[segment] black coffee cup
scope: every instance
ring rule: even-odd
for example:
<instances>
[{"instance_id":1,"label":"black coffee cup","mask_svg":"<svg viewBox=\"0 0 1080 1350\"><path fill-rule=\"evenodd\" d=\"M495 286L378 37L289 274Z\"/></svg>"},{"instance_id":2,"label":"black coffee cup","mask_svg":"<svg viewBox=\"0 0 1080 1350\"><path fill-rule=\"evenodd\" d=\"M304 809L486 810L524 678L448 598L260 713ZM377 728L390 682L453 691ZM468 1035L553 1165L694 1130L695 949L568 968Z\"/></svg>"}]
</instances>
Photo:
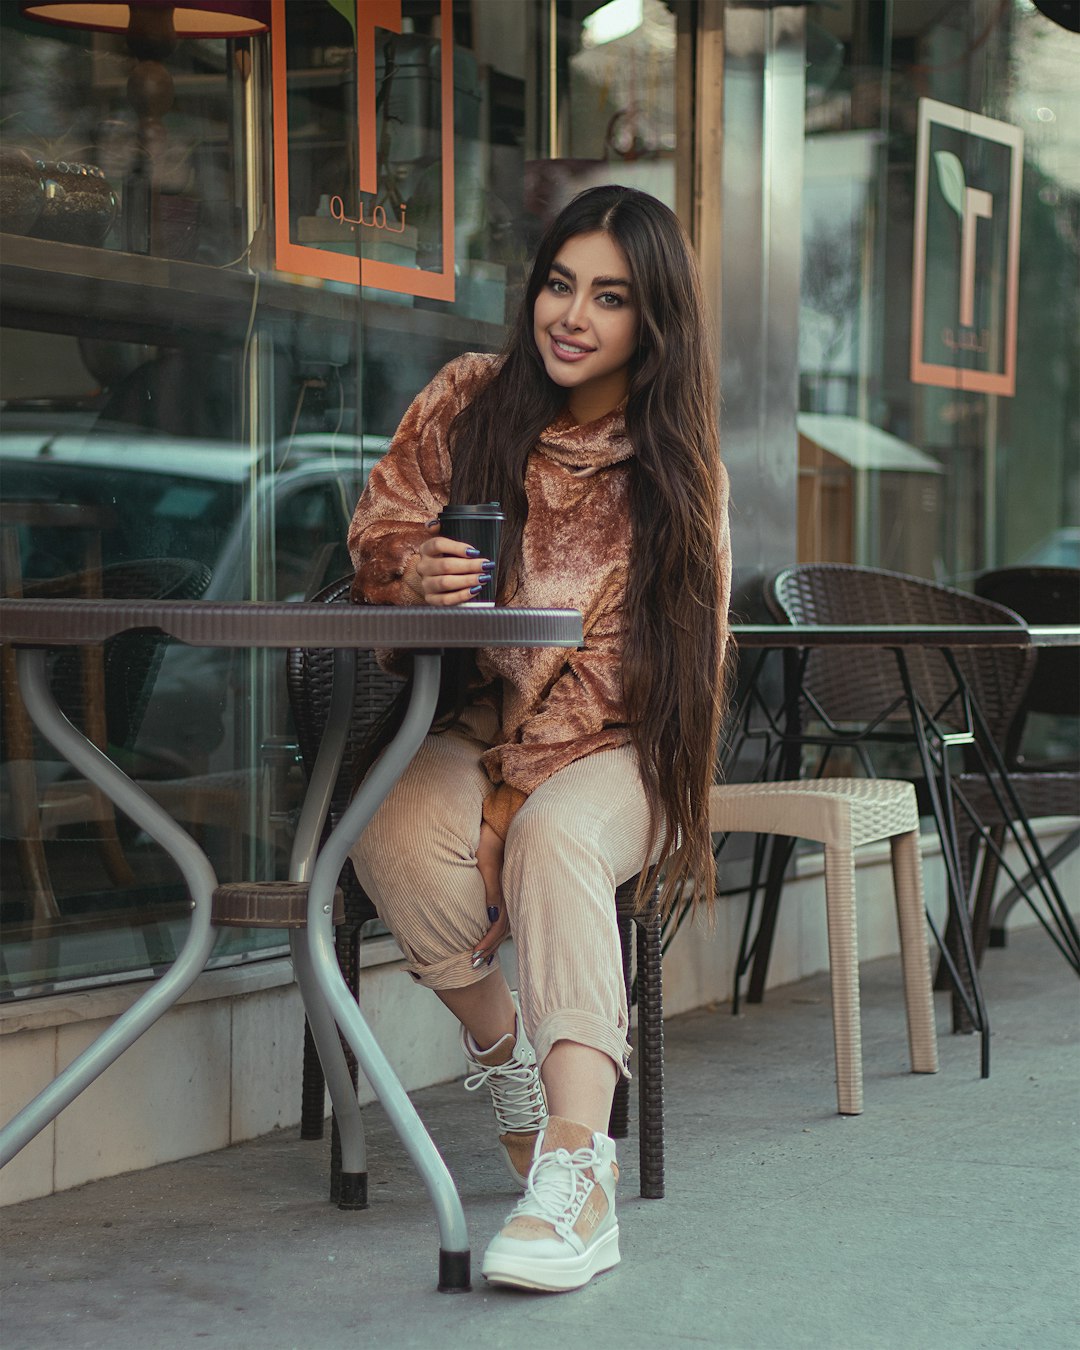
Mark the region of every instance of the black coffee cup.
<instances>
[{"instance_id":1,"label":"black coffee cup","mask_svg":"<svg viewBox=\"0 0 1080 1350\"><path fill-rule=\"evenodd\" d=\"M491 561L494 565L490 572L490 577L477 599L464 603L481 607L494 606L498 585L498 564L501 529L504 516L499 501L474 504L451 504L445 507L439 516L439 530L444 537L465 543L478 550L480 557Z\"/></svg>"}]
</instances>

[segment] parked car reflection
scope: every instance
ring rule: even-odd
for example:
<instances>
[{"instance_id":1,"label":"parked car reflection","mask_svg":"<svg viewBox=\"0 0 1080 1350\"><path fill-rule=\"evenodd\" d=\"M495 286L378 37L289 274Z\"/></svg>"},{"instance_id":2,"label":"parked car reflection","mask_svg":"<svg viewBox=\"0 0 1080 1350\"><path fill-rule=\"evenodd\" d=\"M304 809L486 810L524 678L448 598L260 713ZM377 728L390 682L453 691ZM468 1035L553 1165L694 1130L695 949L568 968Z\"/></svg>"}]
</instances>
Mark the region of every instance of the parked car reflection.
<instances>
[{"instance_id":1,"label":"parked car reflection","mask_svg":"<svg viewBox=\"0 0 1080 1350\"><path fill-rule=\"evenodd\" d=\"M1066 526L1055 530L1021 556L1017 561L1017 565L1080 568L1080 526Z\"/></svg>"},{"instance_id":2,"label":"parked car reflection","mask_svg":"<svg viewBox=\"0 0 1080 1350\"><path fill-rule=\"evenodd\" d=\"M9 512L9 520L77 519L79 528L18 525L18 573L13 582L63 577L87 567L86 521L92 522L105 570L140 559L178 558L204 564L212 573L204 598L298 600L348 568L345 540L348 521L369 469L385 448L384 438L325 434L298 435L272 452L225 442L135 434L129 428L85 427L85 414L5 410L0 445L0 485L5 502L72 503L88 509L66 513ZM198 836L222 879L274 874L288 846L291 812L301 789L284 690L282 653L196 649L174 643L165 648L135 733L108 749L169 812ZM15 990L47 992L56 981L111 978L171 961L187 917L184 886L167 858L129 823L119 819L120 843L135 876L134 885L119 885L102 870L97 819L74 771L38 740L32 764L51 888L60 906L47 945L34 941L34 878L22 874L14 849L5 850L3 909L5 932L0 1000ZM215 961L273 946L281 936L234 933L218 950ZM0 765L0 791L7 834L15 829L7 763Z\"/></svg>"},{"instance_id":3,"label":"parked car reflection","mask_svg":"<svg viewBox=\"0 0 1080 1350\"><path fill-rule=\"evenodd\" d=\"M370 468L385 447L384 439L317 435L295 436L274 461L260 451L234 444L103 432L7 431L0 439L0 468L4 498L110 506L115 525L101 536L102 561L107 564L145 557L178 557L204 562L212 571L207 600L300 599L349 567L344 540L351 512ZM234 767L238 742L232 705L245 695L234 686L240 664L232 653L171 645L162 661L135 748L144 772L182 774ZM22 572L26 578L59 576L80 569L82 542L61 529L22 531Z\"/></svg>"}]
</instances>

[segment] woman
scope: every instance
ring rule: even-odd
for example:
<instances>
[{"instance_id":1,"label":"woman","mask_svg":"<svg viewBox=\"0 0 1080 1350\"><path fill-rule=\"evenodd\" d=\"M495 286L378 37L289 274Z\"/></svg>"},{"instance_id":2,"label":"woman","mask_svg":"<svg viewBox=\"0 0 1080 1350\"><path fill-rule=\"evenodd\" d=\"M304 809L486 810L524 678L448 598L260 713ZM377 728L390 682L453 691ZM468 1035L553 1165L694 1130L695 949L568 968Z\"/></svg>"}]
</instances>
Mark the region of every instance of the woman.
<instances>
[{"instance_id":1,"label":"woman","mask_svg":"<svg viewBox=\"0 0 1080 1350\"><path fill-rule=\"evenodd\" d=\"M696 263L679 221L662 203L636 190L612 186L582 192L560 213L540 243L519 317L502 356L466 355L450 363L414 401L360 500L350 530L356 600L453 606L485 594L492 562L438 532L437 515L447 502L501 501L506 516L499 562L500 604L581 609L585 619L583 649L482 649L451 692L452 704L352 852L358 875L408 958L410 971L460 1019L471 1088L489 1087L509 1168L526 1192L483 1257L483 1274L492 1282L545 1291L575 1288L619 1262L615 1146L606 1133L616 1076L627 1073L628 1021L613 894L618 883L666 864L662 904L688 893L711 899L714 883L707 802L720 723L729 578L726 477L718 455L714 377ZM498 944L513 932L520 990L513 997L494 958Z\"/></svg>"}]
</instances>

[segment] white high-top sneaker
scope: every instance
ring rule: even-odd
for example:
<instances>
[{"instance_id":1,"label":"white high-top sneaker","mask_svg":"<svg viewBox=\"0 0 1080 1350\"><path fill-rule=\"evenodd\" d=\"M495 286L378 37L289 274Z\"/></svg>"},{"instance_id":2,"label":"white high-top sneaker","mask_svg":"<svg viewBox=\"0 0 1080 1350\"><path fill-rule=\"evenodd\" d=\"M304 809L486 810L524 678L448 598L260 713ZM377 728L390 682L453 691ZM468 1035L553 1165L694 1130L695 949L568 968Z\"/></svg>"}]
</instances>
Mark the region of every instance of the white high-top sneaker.
<instances>
[{"instance_id":1,"label":"white high-top sneaker","mask_svg":"<svg viewBox=\"0 0 1080 1350\"><path fill-rule=\"evenodd\" d=\"M510 1214L504 1228L491 1241L483 1258L482 1275L493 1283L535 1290L557 1292L581 1288L595 1275L618 1264L620 1257L614 1195L618 1174L614 1141L577 1123L553 1115L537 1141L534 1161L529 1173L525 1194Z\"/></svg>"},{"instance_id":2,"label":"white high-top sneaker","mask_svg":"<svg viewBox=\"0 0 1080 1350\"><path fill-rule=\"evenodd\" d=\"M466 1029L461 1027L461 1046L473 1072L464 1081L465 1090L476 1091L486 1085L489 1089L499 1132L499 1140L511 1175L519 1186L525 1182L532 1164L536 1142L548 1119L545 1099L534 1052L524 1033L517 995L513 992L516 1014L515 1032L507 1034L486 1051L479 1051Z\"/></svg>"}]
</instances>

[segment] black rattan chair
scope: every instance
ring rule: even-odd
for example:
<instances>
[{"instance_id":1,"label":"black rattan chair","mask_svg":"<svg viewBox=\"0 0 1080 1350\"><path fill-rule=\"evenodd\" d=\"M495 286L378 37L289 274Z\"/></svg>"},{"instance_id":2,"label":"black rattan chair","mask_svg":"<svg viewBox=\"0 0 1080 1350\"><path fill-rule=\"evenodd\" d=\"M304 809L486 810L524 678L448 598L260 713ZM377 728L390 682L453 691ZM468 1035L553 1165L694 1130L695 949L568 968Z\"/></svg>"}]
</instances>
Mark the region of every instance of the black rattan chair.
<instances>
[{"instance_id":1,"label":"black rattan chair","mask_svg":"<svg viewBox=\"0 0 1080 1350\"><path fill-rule=\"evenodd\" d=\"M1031 714L1080 718L1080 650L1073 648L1038 650L1034 672L1021 705L1006 732L1001 749L1012 787L1027 819L1051 816L1080 816L1080 760L1073 752L1064 758L1036 760L1024 745L1024 732ZM1033 888L1056 885L1052 878L1019 877L1005 864L1012 884L995 908L995 888L1001 871L1006 829L1012 818L1009 801L977 775L963 775L958 783L989 832L968 830L967 851L972 858L980 838L986 842L972 913L973 940L977 959L981 959L986 946L1004 946L1006 917L1017 902L1033 900ZM975 592L985 599L1007 606L1032 624L1074 624L1080 622L1080 568L1018 566L986 572L975 581ZM1080 831L1073 830L1046 860L1052 867L1075 849L1080 841ZM1062 900L1059 910L1069 913Z\"/></svg>"},{"instance_id":2,"label":"black rattan chair","mask_svg":"<svg viewBox=\"0 0 1080 1350\"><path fill-rule=\"evenodd\" d=\"M615 895L628 1002L636 1002L638 1013L636 1070L639 1082L640 1191L643 1197L662 1198L664 1191L663 1030L660 925L656 891L644 911L634 912L636 877L617 888ZM312 769L328 712L333 680L333 652L321 649L293 649L287 654L286 679L305 773ZM351 795L355 765L375 727L403 687L403 682L384 673L369 652L359 652L350 731L342 768L333 794L328 829L338 820ZM336 931L337 956L344 976L355 997L359 995L359 941L363 924L378 915L347 863L339 882L345 896L346 921ZM301 1138L322 1138L324 1121L324 1079L309 1029L305 1036ZM627 1080L619 1078L608 1130L614 1138L626 1137L629 1130L629 1093ZM345 577L324 588L312 599L328 603L348 603L352 577ZM335 1124L331 1152L331 1201L341 1204L341 1164ZM633 929L637 931L635 973Z\"/></svg>"}]
</instances>

